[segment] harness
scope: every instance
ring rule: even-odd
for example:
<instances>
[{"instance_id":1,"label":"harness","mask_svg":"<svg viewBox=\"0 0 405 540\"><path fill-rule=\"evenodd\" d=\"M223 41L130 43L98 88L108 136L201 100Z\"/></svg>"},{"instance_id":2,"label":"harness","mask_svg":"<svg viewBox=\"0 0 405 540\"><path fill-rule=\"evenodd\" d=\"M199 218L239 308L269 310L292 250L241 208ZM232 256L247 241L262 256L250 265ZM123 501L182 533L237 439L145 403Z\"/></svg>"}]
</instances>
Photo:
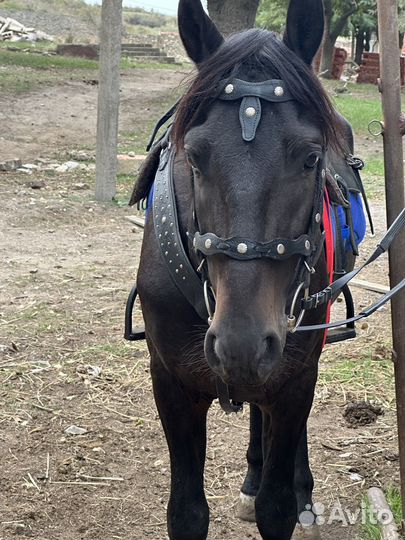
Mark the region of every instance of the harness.
<instances>
[{"instance_id":1,"label":"harness","mask_svg":"<svg viewBox=\"0 0 405 540\"><path fill-rule=\"evenodd\" d=\"M189 258L180 233L173 181L173 167L175 152L170 144L170 128L159 142L161 148L159 163L154 181L152 207L154 228L162 256L173 281L201 318L210 324L215 310L215 295L210 285L204 262L207 257L220 254L242 261L264 258L281 261L294 256L299 256L294 282L297 286L293 294L287 319L289 333L323 330L349 325L349 330L354 328L354 322L372 314L405 287L405 278L377 302L357 315L354 314L351 296L347 296L348 284L361 270L387 251L392 242L405 225L405 209L401 212L369 259L359 268L339 277L320 292L309 295L310 280L324 246L325 232L322 228L322 220L327 177L332 172L326 169L324 148L317 166L312 212L307 232L297 238L273 238L264 243L243 237L222 238L211 232L200 234L197 217L194 213L195 232L187 232L189 241L188 251L193 249L202 262L196 269ZM239 115L243 139L248 142L254 140L261 118L261 99L271 102L282 102L294 99L281 79L255 83L235 79L220 82L218 100L241 100ZM306 326L301 325L305 312L330 303L340 292L344 293L349 310L347 318L342 321ZM125 322L125 338L130 340L143 339L145 335L143 329L132 330L132 312L136 294L136 285L128 298ZM229 387L217 376L217 389L221 406L227 412L237 412L242 405L229 400ZM347 161L359 178L359 189L365 198L364 190L358 172L362 162L348 155ZM357 241L352 234L351 239L353 251L357 251ZM174 113L173 109L164 117L166 121ZM356 336L354 330L348 337ZM370 211L366 203L367 212L370 218Z\"/></svg>"}]
</instances>

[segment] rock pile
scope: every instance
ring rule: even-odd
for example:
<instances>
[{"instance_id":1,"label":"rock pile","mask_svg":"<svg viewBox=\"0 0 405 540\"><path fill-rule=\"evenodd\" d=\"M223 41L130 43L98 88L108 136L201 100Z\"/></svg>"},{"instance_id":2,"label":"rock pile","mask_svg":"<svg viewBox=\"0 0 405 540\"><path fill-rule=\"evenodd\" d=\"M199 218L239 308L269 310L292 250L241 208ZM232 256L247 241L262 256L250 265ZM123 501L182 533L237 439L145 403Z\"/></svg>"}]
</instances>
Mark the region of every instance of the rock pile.
<instances>
[{"instance_id":1,"label":"rock pile","mask_svg":"<svg viewBox=\"0 0 405 540\"><path fill-rule=\"evenodd\" d=\"M36 172L44 172L67 173L76 170L88 172L95 172L95 163L83 163L84 159L79 162L80 156L78 156L77 160L71 160L61 163L54 160L40 158L36 159L34 163L23 163L22 160L17 158L5 161L0 163L0 172L11 172L13 171L22 172L30 175Z\"/></svg>"},{"instance_id":2,"label":"rock pile","mask_svg":"<svg viewBox=\"0 0 405 540\"><path fill-rule=\"evenodd\" d=\"M37 30L33 27L27 27L22 24L13 18L0 16L0 40L19 41L23 40L32 41L45 40L49 41L53 41L55 39L53 37L40 30Z\"/></svg>"}]
</instances>

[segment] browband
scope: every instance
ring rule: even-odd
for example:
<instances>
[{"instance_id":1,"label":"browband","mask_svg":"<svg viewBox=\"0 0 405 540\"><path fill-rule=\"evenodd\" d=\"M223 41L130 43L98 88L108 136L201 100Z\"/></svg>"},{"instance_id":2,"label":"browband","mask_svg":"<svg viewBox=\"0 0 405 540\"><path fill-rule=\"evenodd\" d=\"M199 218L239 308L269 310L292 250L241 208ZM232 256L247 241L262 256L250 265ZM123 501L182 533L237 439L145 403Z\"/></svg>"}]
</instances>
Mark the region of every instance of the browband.
<instances>
[{"instance_id":1,"label":"browband","mask_svg":"<svg viewBox=\"0 0 405 540\"><path fill-rule=\"evenodd\" d=\"M250 142L255 138L257 128L261 119L261 104L260 99L275 103L293 100L294 98L282 80L275 79L259 82L250 82L238 79L221 81L220 86L221 90L218 98L225 101L242 99L239 112L239 117L242 129L242 136L245 141Z\"/></svg>"},{"instance_id":2,"label":"browband","mask_svg":"<svg viewBox=\"0 0 405 540\"><path fill-rule=\"evenodd\" d=\"M275 79L259 82L250 82L239 79L232 79L231 81L227 80L224 80L219 83L219 88L222 88L221 94L217 98L224 100L234 100L249 96L261 98L271 102L284 102L294 99L283 80Z\"/></svg>"}]
</instances>

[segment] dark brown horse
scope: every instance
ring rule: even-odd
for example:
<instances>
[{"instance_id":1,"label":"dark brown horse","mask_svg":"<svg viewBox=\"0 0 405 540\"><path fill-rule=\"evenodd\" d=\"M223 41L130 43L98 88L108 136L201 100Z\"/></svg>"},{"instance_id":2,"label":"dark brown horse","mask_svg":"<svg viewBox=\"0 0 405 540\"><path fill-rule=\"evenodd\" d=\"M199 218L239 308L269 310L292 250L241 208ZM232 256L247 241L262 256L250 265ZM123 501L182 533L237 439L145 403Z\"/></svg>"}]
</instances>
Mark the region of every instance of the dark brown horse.
<instances>
[{"instance_id":1,"label":"dark brown horse","mask_svg":"<svg viewBox=\"0 0 405 540\"><path fill-rule=\"evenodd\" d=\"M171 540L204 540L207 536L210 514L203 487L206 442L206 414L213 400L219 396L223 407L237 408L236 402L251 403L251 437L247 455L248 471L241 491L242 513L253 515L264 540L290 540L299 515L312 501L313 481L308 462L306 424L311 408L324 336L323 332L292 333L298 319L301 296L324 288L328 284L321 221L326 168L333 162L334 169L347 170L342 151L351 152L351 132L334 111L311 66L324 33L322 0L291 0L284 39L257 28L224 39L197 0L179 0L179 29L187 53L197 66L197 74L179 105L172 132L153 149L147 166L149 175L158 165L152 208L146 224L138 277L138 286L150 354L154 394L170 451L171 467L171 491L168 509L168 529ZM323 323L326 318L326 303L304 315L304 324ZM135 189L132 203L145 194L145 185Z\"/></svg>"}]
</instances>

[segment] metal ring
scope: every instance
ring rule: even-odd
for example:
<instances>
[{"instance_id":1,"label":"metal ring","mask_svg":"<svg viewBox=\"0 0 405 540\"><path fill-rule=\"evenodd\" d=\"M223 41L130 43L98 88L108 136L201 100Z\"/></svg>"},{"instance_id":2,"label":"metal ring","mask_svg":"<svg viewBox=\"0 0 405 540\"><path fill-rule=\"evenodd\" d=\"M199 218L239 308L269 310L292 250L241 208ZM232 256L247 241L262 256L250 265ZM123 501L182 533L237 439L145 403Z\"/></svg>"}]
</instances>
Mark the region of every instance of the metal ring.
<instances>
[{"instance_id":1,"label":"metal ring","mask_svg":"<svg viewBox=\"0 0 405 540\"><path fill-rule=\"evenodd\" d=\"M310 274L314 274L315 273L315 269L314 267L310 267L307 262L308 261L304 261L304 264L307 270Z\"/></svg>"},{"instance_id":2,"label":"metal ring","mask_svg":"<svg viewBox=\"0 0 405 540\"><path fill-rule=\"evenodd\" d=\"M208 314L208 324L210 325L213 319L214 313L214 312L211 307L211 303L209 295L209 288L210 290L215 302L216 300L215 294L212 288L209 284L208 280L206 280L205 279L203 288L204 294L204 298L206 307Z\"/></svg>"},{"instance_id":3,"label":"metal ring","mask_svg":"<svg viewBox=\"0 0 405 540\"><path fill-rule=\"evenodd\" d=\"M297 288L292 301L289 314L287 318L288 323L288 329L290 333L294 333L297 329L301 323L305 314L305 309L302 309L297 319L294 314L295 309L300 293L305 285L303 281ZM304 292L304 299L308 299L309 295L309 290L307 287Z\"/></svg>"},{"instance_id":4,"label":"metal ring","mask_svg":"<svg viewBox=\"0 0 405 540\"><path fill-rule=\"evenodd\" d=\"M371 135L376 137L384 134L384 124L379 120L372 120L368 125L368 130ZM378 128L376 128L380 130L373 131L371 127L375 125L379 127Z\"/></svg>"}]
</instances>

